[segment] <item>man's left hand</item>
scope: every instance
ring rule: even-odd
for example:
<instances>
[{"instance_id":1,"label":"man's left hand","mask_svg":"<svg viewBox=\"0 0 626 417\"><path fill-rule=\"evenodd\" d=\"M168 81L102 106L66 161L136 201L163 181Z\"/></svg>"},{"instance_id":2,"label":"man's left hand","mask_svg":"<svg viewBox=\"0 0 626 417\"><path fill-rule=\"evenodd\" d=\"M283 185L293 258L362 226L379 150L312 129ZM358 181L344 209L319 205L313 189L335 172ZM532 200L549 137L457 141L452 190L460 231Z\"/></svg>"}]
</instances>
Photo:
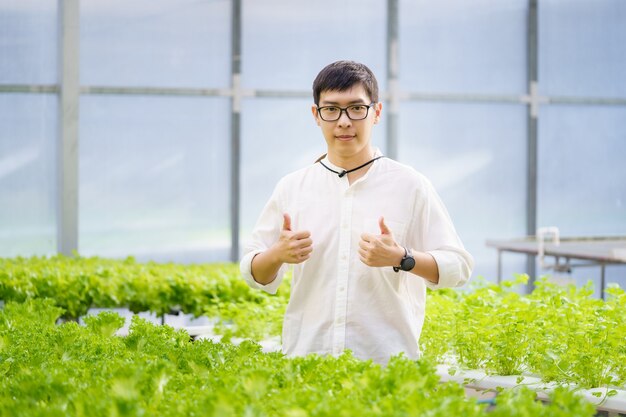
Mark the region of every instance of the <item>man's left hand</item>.
<instances>
[{"instance_id":1,"label":"man's left hand","mask_svg":"<svg viewBox=\"0 0 626 417\"><path fill-rule=\"evenodd\" d=\"M376 235L365 233L361 235L361 240L359 244L359 256L361 261L367 265L373 267L398 266L404 255L404 249L395 242L391 231L384 222L384 217L379 218L380 235Z\"/></svg>"}]
</instances>

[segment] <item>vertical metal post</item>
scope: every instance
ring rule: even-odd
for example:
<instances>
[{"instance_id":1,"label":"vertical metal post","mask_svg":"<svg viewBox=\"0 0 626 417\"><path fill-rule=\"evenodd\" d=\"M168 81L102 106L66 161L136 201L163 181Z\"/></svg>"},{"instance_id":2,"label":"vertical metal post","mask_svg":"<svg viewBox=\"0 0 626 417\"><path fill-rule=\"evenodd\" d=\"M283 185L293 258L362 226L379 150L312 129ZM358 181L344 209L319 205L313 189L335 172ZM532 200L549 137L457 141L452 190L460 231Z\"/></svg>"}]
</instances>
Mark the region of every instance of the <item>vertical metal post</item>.
<instances>
[{"instance_id":1,"label":"vertical metal post","mask_svg":"<svg viewBox=\"0 0 626 417\"><path fill-rule=\"evenodd\" d=\"M59 76L58 115L57 164L57 252L69 256L78 249L78 195L79 117L79 0L58 0L58 59L59 63L58 72Z\"/></svg>"},{"instance_id":2,"label":"vertical metal post","mask_svg":"<svg viewBox=\"0 0 626 417\"><path fill-rule=\"evenodd\" d=\"M529 92L531 99L529 103L527 117L528 136L527 151L527 187L526 210L526 235L535 235L537 227L537 180L538 158L537 142L538 134L538 104L536 99L537 93L538 71L538 0L529 0L528 21L528 35L527 39L528 45L528 68L527 68ZM531 291L535 280L536 262L534 255L528 255L526 269L529 276L528 290Z\"/></svg>"},{"instance_id":3,"label":"vertical metal post","mask_svg":"<svg viewBox=\"0 0 626 417\"><path fill-rule=\"evenodd\" d=\"M231 173L230 177L231 181L230 199L231 225L231 252L230 257L232 262L236 262L239 257L240 202L240 155L241 157L240 144L241 140L240 135L241 91L240 85L241 67L241 0L232 0L232 21L231 44L231 88L232 92L231 125Z\"/></svg>"},{"instance_id":4,"label":"vertical metal post","mask_svg":"<svg viewBox=\"0 0 626 417\"><path fill-rule=\"evenodd\" d=\"M600 298L606 300L605 290L606 288L606 284L605 269L606 265L603 261L600 265L601 265L601 273L600 292Z\"/></svg>"},{"instance_id":5,"label":"vertical metal post","mask_svg":"<svg viewBox=\"0 0 626 417\"><path fill-rule=\"evenodd\" d=\"M388 100L389 104L387 112L387 136L386 140L387 147L386 154L391 158L396 159L398 154L398 118L399 108L398 85L398 26L399 22L398 9L398 0L387 0L387 78Z\"/></svg>"}]
</instances>

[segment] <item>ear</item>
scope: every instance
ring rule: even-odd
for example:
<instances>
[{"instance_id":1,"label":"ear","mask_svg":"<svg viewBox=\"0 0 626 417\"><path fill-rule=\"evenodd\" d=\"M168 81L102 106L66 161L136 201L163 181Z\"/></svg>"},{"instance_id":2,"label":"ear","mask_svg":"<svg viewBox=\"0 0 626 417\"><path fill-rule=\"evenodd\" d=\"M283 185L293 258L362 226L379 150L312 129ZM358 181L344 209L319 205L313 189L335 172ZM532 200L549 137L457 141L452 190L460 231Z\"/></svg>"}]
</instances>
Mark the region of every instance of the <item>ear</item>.
<instances>
[{"instance_id":1,"label":"ear","mask_svg":"<svg viewBox=\"0 0 626 417\"><path fill-rule=\"evenodd\" d=\"M319 113L318 115L317 107L314 103L311 108L312 112L312 114L315 120L317 125L319 126L320 124Z\"/></svg>"},{"instance_id":2,"label":"ear","mask_svg":"<svg viewBox=\"0 0 626 417\"><path fill-rule=\"evenodd\" d=\"M374 109L375 111L374 124L378 124L380 120L382 113L382 102L379 102L375 104Z\"/></svg>"}]
</instances>

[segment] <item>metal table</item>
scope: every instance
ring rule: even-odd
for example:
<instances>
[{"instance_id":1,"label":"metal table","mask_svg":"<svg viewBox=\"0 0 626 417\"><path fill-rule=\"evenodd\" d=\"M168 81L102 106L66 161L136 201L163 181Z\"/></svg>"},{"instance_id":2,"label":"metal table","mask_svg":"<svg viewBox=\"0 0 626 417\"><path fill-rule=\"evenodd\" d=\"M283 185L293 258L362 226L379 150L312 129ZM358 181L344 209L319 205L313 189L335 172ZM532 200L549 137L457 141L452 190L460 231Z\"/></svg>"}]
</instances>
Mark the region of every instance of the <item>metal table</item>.
<instances>
[{"instance_id":1,"label":"metal table","mask_svg":"<svg viewBox=\"0 0 626 417\"><path fill-rule=\"evenodd\" d=\"M543 267L553 269L559 272L570 272L574 267L593 266L601 266L601 293L604 298L605 282L605 266L611 264L626 264L626 236L576 237L561 238L559 243L541 242L535 235L523 238L504 240L487 240L485 244L498 250L498 283L502 277L502 252L512 252L538 256L542 250L544 257L553 257L555 260L554 264L548 265L543 264L543 259L541 259ZM573 264L572 260L581 261Z\"/></svg>"}]
</instances>

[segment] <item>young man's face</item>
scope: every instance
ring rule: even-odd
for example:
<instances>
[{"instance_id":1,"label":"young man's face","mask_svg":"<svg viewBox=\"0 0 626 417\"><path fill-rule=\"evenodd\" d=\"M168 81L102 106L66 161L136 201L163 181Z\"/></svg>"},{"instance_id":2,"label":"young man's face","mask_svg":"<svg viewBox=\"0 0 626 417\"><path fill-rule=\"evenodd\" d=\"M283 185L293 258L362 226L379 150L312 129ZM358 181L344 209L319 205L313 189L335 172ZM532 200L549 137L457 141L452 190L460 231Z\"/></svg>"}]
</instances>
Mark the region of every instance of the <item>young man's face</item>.
<instances>
[{"instance_id":1,"label":"young man's face","mask_svg":"<svg viewBox=\"0 0 626 417\"><path fill-rule=\"evenodd\" d=\"M366 118L361 120L350 120L345 111L341 112L340 118L335 121L326 121L321 118L316 105L311 106L316 123L320 126L328 146L328 155L337 162L357 161L371 159L371 151L370 144L372 127L379 122L382 107L382 103L375 103L369 110ZM354 105L360 105L369 106L372 101L361 84L357 84L347 91L324 91L320 93L319 107L332 106L343 108Z\"/></svg>"}]
</instances>

